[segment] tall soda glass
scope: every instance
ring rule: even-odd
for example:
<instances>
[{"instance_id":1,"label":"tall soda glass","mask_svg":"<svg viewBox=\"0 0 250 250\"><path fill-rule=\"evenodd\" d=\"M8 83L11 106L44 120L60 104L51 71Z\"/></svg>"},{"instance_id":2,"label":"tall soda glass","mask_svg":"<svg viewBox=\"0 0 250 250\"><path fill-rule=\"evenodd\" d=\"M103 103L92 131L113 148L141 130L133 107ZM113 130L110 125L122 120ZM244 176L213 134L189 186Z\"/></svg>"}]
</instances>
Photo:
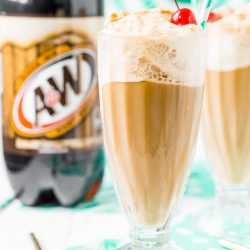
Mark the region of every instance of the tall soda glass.
<instances>
[{"instance_id":1,"label":"tall soda glass","mask_svg":"<svg viewBox=\"0 0 250 250\"><path fill-rule=\"evenodd\" d=\"M99 88L106 153L118 197L130 224L131 245L140 249L168 246L169 242L169 226L182 195L191 164L191 157L195 147L199 125L204 79L206 44L206 36L198 25L180 26L169 23L169 17L171 12L156 10L142 12L113 14L104 29L99 35L98 43L99 71Z\"/></svg>"}]
</instances>

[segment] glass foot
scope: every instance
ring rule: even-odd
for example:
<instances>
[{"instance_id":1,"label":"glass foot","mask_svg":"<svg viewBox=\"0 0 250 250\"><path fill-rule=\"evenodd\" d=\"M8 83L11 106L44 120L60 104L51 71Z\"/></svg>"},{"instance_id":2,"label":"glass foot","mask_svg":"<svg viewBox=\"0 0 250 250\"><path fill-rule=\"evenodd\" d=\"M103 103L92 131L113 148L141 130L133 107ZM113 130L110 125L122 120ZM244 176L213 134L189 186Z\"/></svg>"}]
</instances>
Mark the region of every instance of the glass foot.
<instances>
[{"instance_id":1,"label":"glass foot","mask_svg":"<svg viewBox=\"0 0 250 250\"><path fill-rule=\"evenodd\" d=\"M181 250L181 248L177 246L176 245L176 244L170 241L169 243L163 246L157 247L148 248L142 247L137 247L130 244L128 244L117 249L118 250Z\"/></svg>"},{"instance_id":2,"label":"glass foot","mask_svg":"<svg viewBox=\"0 0 250 250\"><path fill-rule=\"evenodd\" d=\"M194 219L194 227L195 229L208 235L223 238L227 238L232 239L239 240L243 242L249 239L250 231L249 206L234 203L227 204L226 202L222 202L217 200L217 201L200 214Z\"/></svg>"}]
</instances>

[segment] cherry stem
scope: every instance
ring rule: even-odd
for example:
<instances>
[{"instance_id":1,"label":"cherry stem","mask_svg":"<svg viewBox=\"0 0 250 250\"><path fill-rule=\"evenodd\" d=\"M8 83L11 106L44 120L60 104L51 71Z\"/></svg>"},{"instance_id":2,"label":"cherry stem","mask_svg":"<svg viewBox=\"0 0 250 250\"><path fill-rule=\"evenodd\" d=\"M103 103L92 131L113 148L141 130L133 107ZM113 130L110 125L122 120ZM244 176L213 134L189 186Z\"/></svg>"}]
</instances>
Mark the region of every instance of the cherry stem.
<instances>
[{"instance_id":1,"label":"cherry stem","mask_svg":"<svg viewBox=\"0 0 250 250\"><path fill-rule=\"evenodd\" d=\"M174 0L174 1L176 5L178 10L180 9L178 4L177 0Z\"/></svg>"}]
</instances>

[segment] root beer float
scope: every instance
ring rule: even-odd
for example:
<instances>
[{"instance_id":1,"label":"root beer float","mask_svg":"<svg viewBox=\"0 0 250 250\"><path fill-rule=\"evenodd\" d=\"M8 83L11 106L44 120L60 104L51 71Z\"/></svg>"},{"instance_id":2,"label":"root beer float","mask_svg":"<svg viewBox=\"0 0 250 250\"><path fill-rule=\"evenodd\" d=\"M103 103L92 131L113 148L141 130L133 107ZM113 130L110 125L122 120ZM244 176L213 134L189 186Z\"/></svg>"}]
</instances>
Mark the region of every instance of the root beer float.
<instances>
[{"instance_id":1,"label":"root beer float","mask_svg":"<svg viewBox=\"0 0 250 250\"><path fill-rule=\"evenodd\" d=\"M215 178L216 194L214 201L211 205L195 218L195 225L196 229L209 235L222 238L228 238L232 237L232 231L234 239L249 239L249 228L250 194L248 184L250 177L250 156L249 152L250 144L250 111L249 107L250 93L250 4L246 4L233 8L225 6L216 10L211 14L207 25L208 39L208 49L207 68L202 117L202 125L203 129L204 143L209 163Z\"/></svg>"},{"instance_id":2,"label":"root beer float","mask_svg":"<svg viewBox=\"0 0 250 250\"><path fill-rule=\"evenodd\" d=\"M190 159L196 142L203 90L205 62L206 38L203 34L200 26L190 22L188 25L179 26L170 21L173 12L168 10L153 10L128 13L113 14L107 21L104 29L100 34L98 48L101 107L103 116L104 138L108 160L122 205L132 224L135 228L146 229L164 228L170 221L182 193L190 165Z\"/></svg>"},{"instance_id":3,"label":"root beer float","mask_svg":"<svg viewBox=\"0 0 250 250\"><path fill-rule=\"evenodd\" d=\"M36 0L31 2L4 0L1 4L0 31L0 43L2 55L3 93L3 137L4 157L10 182L17 196L24 204L34 205L57 200L61 205L70 206L78 201L92 198L98 189L102 180L104 163L99 115L96 63L96 34L102 23L102 1L42 1Z\"/></svg>"},{"instance_id":4,"label":"root beer float","mask_svg":"<svg viewBox=\"0 0 250 250\"><path fill-rule=\"evenodd\" d=\"M208 59L206 79L206 84L204 100L203 125L205 138L205 143L212 167L217 177L223 185L230 186L240 186L246 183L250 177L250 156L249 152L250 144L250 110L249 108L250 94L250 3L233 9L228 7L224 7L215 11L208 25Z\"/></svg>"}]
</instances>

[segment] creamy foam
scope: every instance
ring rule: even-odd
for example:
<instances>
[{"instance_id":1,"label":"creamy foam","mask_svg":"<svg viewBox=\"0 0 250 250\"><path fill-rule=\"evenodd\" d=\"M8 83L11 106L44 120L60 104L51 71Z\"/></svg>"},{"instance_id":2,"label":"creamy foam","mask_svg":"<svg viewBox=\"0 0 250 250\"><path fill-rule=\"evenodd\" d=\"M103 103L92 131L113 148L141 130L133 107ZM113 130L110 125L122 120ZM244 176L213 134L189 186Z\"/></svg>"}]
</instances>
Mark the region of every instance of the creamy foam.
<instances>
[{"instance_id":1,"label":"creamy foam","mask_svg":"<svg viewBox=\"0 0 250 250\"><path fill-rule=\"evenodd\" d=\"M104 29L100 36L102 41L99 44L99 58L102 68L99 75L102 83L117 82L134 82L147 81L159 83L164 83L183 84L193 86L198 85L202 85L204 81L203 71L205 64L204 60L200 56L200 52L206 49L206 45L204 41L205 37L200 26L192 24L183 26L178 26L169 22L172 12L167 10L147 10L130 13L123 12L119 14L112 14L110 18L106 21ZM111 39L104 39L106 35L114 37Z\"/></svg>"},{"instance_id":2,"label":"creamy foam","mask_svg":"<svg viewBox=\"0 0 250 250\"><path fill-rule=\"evenodd\" d=\"M238 7L234 9L229 7L224 7L217 10L216 12L223 17L216 22L208 24L207 28L209 36L208 37L208 56L207 69L215 71L229 71L250 66L250 4L245 4L245 5Z\"/></svg>"}]
</instances>

